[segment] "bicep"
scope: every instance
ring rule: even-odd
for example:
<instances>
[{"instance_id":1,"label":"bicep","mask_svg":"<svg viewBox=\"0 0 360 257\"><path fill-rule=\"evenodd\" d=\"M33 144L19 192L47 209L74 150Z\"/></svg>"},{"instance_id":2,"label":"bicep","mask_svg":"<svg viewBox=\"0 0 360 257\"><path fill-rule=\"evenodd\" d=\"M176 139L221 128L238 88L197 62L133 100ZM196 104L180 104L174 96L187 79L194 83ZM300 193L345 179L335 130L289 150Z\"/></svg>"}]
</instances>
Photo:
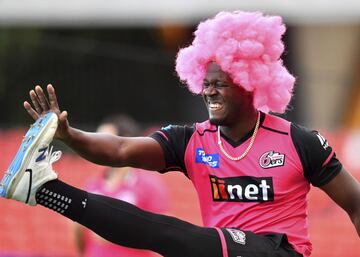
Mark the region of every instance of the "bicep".
<instances>
[{"instance_id":1,"label":"bicep","mask_svg":"<svg viewBox=\"0 0 360 257\"><path fill-rule=\"evenodd\" d=\"M126 138L123 138L122 147L118 150L120 151L119 155L121 159L122 166L129 166L149 170L161 170L165 168L165 162L164 153L162 148L158 142L154 139L150 137L130 137Z\"/></svg>"},{"instance_id":2,"label":"bicep","mask_svg":"<svg viewBox=\"0 0 360 257\"><path fill-rule=\"evenodd\" d=\"M336 176L329 182L320 188L333 200L341 207L351 216L355 213L360 213L360 185L358 181L349 173L343 168L342 168L341 172Z\"/></svg>"}]
</instances>

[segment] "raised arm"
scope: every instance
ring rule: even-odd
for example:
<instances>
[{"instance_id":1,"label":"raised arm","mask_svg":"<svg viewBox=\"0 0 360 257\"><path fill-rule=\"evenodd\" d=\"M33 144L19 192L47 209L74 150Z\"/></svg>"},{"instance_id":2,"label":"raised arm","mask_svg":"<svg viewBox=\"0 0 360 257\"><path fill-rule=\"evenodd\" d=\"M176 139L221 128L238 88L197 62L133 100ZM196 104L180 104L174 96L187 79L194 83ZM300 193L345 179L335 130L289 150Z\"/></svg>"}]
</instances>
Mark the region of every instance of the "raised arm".
<instances>
[{"instance_id":1,"label":"raised arm","mask_svg":"<svg viewBox=\"0 0 360 257\"><path fill-rule=\"evenodd\" d=\"M360 238L360 183L343 168L339 174L328 183L320 188L327 193L337 204L347 212L355 227Z\"/></svg>"},{"instance_id":2,"label":"raised arm","mask_svg":"<svg viewBox=\"0 0 360 257\"><path fill-rule=\"evenodd\" d=\"M121 137L113 135L101 133L95 133L85 132L74 128L70 128L68 137L63 141L80 155L90 161L98 164L110 166L128 166L151 170L159 170L165 167L164 155L161 147L157 141L149 137Z\"/></svg>"},{"instance_id":3,"label":"raised arm","mask_svg":"<svg viewBox=\"0 0 360 257\"><path fill-rule=\"evenodd\" d=\"M69 124L67 112L60 110L56 96L55 90L52 85L48 85L47 88L48 97L39 85L29 92L32 104L28 102L24 102L24 107L31 117L35 120L44 113L51 111L57 114L59 118L59 125L55 137L62 141L84 158L92 162L103 165L112 166L128 166L151 170L159 170L165 167L164 155L161 146L153 139L149 137L121 137L107 134L86 132L72 127Z\"/></svg>"}]
</instances>

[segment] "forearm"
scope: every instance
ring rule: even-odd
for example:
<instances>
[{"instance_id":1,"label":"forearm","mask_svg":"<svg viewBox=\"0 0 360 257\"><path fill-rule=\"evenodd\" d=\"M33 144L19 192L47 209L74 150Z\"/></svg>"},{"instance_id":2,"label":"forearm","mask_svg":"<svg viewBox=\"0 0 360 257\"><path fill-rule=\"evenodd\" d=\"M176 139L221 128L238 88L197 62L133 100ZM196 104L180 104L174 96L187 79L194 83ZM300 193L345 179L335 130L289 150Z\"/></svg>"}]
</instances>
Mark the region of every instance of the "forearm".
<instances>
[{"instance_id":1,"label":"forearm","mask_svg":"<svg viewBox=\"0 0 360 257\"><path fill-rule=\"evenodd\" d=\"M121 150L122 141L120 137L108 134L100 133L95 133L87 132L77 129L73 128L69 128L68 132L66 137L59 139L81 156L86 159L94 163L102 165L111 166L124 166L119 155L120 148Z\"/></svg>"},{"instance_id":2,"label":"forearm","mask_svg":"<svg viewBox=\"0 0 360 257\"><path fill-rule=\"evenodd\" d=\"M348 204L342 207L347 211L347 212L352 222L353 223L359 237L360 237L360 183L354 179L353 181L354 187L354 189L351 194L346 198L350 199L342 202L348 202Z\"/></svg>"},{"instance_id":3,"label":"forearm","mask_svg":"<svg viewBox=\"0 0 360 257\"><path fill-rule=\"evenodd\" d=\"M358 181L349 173L343 168L341 172L327 184L321 187L329 195L331 199L335 201L340 207L346 211L354 225L357 232L360 237L360 185Z\"/></svg>"},{"instance_id":4,"label":"forearm","mask_svg":"<svg viewBox=\"0 0 360 257\"><path fill-rule=\"evenodd\" d=\"M359 207L357 212L354 212L354 214L350 215L350 217L354 225L359 237L360 237L360 204L359 202Z\"/></svg>"}]
</instances>

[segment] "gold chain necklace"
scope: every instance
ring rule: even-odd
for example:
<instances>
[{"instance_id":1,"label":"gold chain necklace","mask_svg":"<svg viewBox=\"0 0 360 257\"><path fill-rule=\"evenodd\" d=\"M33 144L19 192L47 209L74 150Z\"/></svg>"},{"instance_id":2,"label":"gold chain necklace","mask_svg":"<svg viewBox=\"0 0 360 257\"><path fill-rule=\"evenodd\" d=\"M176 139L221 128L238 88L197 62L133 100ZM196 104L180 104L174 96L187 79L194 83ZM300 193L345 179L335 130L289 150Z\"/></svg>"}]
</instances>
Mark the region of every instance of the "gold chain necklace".
<instances>
[{"instance_id":1,"label":"gold chain necklace","mask_svg":"<svg viewBox=\"0 0 360 257\"><path fill-rule=\"evenodd\" d=\"M244 158L248 153L252 147L258 131L260 123L260 112L258 112L258 115L256 123L253 134L252 134L250 142L248 146L244 152L239 156L238 157L234 157L227 153L224 148L222 144L220 133L220 126L218 126L218 134L217 132L218 138L218 144L223 154L229 159L234 161L238 161Z\"/></svg>"}]
</instances>

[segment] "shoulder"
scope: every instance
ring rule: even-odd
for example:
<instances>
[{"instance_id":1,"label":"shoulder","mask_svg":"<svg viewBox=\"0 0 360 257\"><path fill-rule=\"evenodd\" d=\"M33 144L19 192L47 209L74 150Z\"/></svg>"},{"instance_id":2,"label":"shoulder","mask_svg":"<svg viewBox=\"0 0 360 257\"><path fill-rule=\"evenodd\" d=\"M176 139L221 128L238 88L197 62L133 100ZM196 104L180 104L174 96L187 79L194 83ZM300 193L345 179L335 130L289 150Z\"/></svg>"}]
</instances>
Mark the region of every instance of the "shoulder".
<instances>
[{"instance_id":1,"label":"shoulder","mask_svg":"<svg viewBox=\"0 0 360 257\"><path fill-rule=\"evenodd\" d=\"M320 134L320 132L316 130L310 129L304 126L295 123L291 123L291 135L294 142L294 143L303 145L309 147L314 147L312 146L320 147L324 149L328 148L329 145L328 142L324 136Z\"/></svg>"},{"instance_id":2,"label":"shoulder","mask_svg":"<svg viewBox=\"0 0 360 257\"><path fill-rule=\"evenodd\" d=\"M291 122L287 120L284 118L270 114L262 114L261 127L265 129L283 134L289 134L290 132L290 130Z\"/></svg>"},{"instance_id":3,"label":"shoulder","mask_svg":"<svg viewBox=\"0 0 360 257\"><path fill-rule=\"evenodd\" d=\"M151 135L149 136L159 142L164 142L177 141L178 139L189 138L194 133L195 129L195 124L193 125L172 125L172 124L160 128L160 129L156 131Z\"/></svg>"},{"instance_id":4,"label":"shoulder","mask_svg":"<svg viewBox=\"0 0 360 257\"><path fill-rule=\"evenodd\" d=\"M291 126L291 135L293 143L302 163L305 177L315 186L325 185L327 183L339 173L342 167L341 162L336 158L336 154L326 138L322 135L317 130L313 130L298 124L292 123Z\"/></svg>"},{"instance_id":5,"label":"shoulder","mask_svg":"<svg viewBox=\"0 0 360 257\"><path fill-rule=\"evenodd\" d=\"M212 124L211 124L209 120L207 120L205 121L200 123L196 123L195 126L195 130L199 135L203 135L208 132L216 132L218 127Z\"/></svg>"},{"instance_id":6,"label":"shoulder","mask_svg":"<svg viewBox=\"0 0 360 257\"><path fill-rule=\"evenodd\" d=\"M156 133L162 132L166 135L180 134L184 134L188 135L192 134L196 132L201 135L205 134L207 132L214 132L218 131L216 126L211 124L209 120L206 120L206 121L195 123L191 125L175 125L171 124L163 127Z\"/></svg>"},{"instance_id":7,"label":"shoulder","mask_svg":"<svg viewBox=\"0 0 360 257\"><path fill-rule=\"evenodd\" d=\"M172 124L161 128L158 132L160 131L166 134L180 134L187 133L185 134L192 133L195 131L195 124L191 125L172 125Z\"/></svg>"}]
</instances>

